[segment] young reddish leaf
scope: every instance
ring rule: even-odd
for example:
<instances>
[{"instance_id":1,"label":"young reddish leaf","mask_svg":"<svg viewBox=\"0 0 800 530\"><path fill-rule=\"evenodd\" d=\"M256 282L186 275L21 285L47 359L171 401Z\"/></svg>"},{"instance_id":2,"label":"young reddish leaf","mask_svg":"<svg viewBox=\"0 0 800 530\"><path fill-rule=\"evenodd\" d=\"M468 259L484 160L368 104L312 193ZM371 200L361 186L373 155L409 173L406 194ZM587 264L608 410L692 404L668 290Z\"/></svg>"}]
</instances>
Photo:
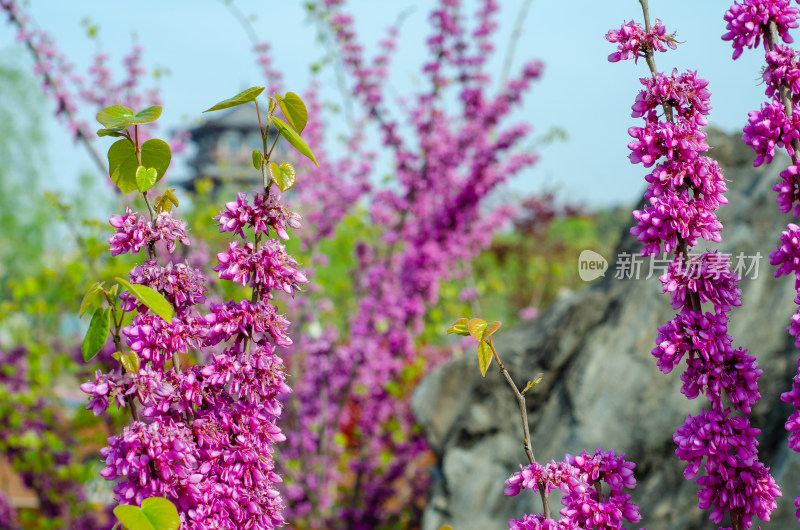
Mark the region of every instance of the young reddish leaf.
<instances>
[{"instance_id":1,"label":"young reddish leaf","mask_svg":"<svg viewBox=\"0 0 800 530\"><path fill-rule=\"evenodd\" d=\"M461 335L465 336L469 336L468 325L468 318L461 318L456 321L451 327L447 329L447 334L455 333Z\"/></svg>"},{"instance_id":2,"label":"young reddish leaf","mask_svg":"<svg viewBox=\"0 0 800 530\"><path fill-rule=\"evenodd\" d=\"M492 358L492 354L491 349L487 342L481 341L478 347L478 357L481 374L485 377L485 374L488 368L491 363Z\"/></svg>"},{"instance_id":3,"label":"young reddish leaf","mask_svg":"<svg viewBox=\"0 0 800 530\"><path fill-rule=\"evenodd\" d=\"M482 339L484 340L489 338L495 331L501 327L501 322L497 321L495 321L490 324L487 327L483 333Z\"/></svg>"},{"instance_id":4,"label":"young reddish leaf","mask_svg":"<svg viewBox=\"0 0 800 530\"><path fill-rule=\"evenodd\" d=\"M482 341L484 332L487 327L487 323L485 320L473 318L469 320L468 327L470 335L477 341Z\"/></svg>"}]
</instances>

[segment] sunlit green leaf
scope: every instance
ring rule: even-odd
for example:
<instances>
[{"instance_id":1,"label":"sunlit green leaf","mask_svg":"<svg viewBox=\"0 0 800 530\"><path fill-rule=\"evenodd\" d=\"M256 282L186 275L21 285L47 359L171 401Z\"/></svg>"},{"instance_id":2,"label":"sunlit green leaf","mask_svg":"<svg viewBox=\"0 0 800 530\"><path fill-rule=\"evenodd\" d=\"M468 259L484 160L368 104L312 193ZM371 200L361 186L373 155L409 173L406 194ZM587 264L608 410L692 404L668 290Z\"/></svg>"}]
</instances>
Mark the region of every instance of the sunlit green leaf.
<instances>
[{"instance_id":1,"label":"sunlit green leaf","mask_svg":"<svg viewBox=\"0 0 800 530\"><path fill-rule=\"evenodd\" d=\"M134 117L134 113L132 109L121 105L112 105L101 110L96 116L97 121L101 123L106 129L112 129L118 127L124 127L125 122Z\"/></svg>"},{"instance_id":2,"label":"sunlit green leaf","mask_svg":"<svg viewBox=\"0 0 800 530\"><path fill-rule=\"evenodd\" d=\"M468 325L469 333L475 340L482 341L484 331L487 327L487 321L480 319L474 318L469 320Z\"/></svg>"},{"instance_id":3,"label":"sunlit green leaf","mask_svg":"<svg viewBox=\"0 0 800 530\"><path fill-rule=\"evenodd\" d=\"M209 112L233 107L253 101L263 92L264 87L252 87L230 98L222 101L210 108L202 112Z\"/></svg>"},{"instance_id":4,"label":"sunlit green leaf","mask_svg":"<svg viewBox=\"0 0 800 530\"><path fill-rule=\"evenodd\" d=\"M130 140L122 139L114 143L109 149L108 156L110 175L111 180L117 185L124 194L127 194L138 190L136 183L135 173L138 166L135 149Z\"/></svg>"},{"instance_id":5,"label":"sunlit green leaf","mask_svg":"<svg viewBox=\"0 0 800 530\"><path fill-rule=\"evenodd\" d=\"M141 508L136 506L124 505L118 506L113 510L114 514L125 527L129 530L177 530L180 525L180 519L176 508L169 500L159 497L152 497L143 500Z\"/></svg>"},{"instance_id":6,"label":"sunlit green leaf","mask_svg":"<svg viewBox=\"0 0 800 530\"><path fill-rule=\"evenodd\" d=\"M447 335L453 333L464 336L469 336L468 323L469 320L466 318L461 318L454 323L447 331Z\"/></svg>"},{"instance_id":7,"label":"sunlit green leaf","mask_svg":"<svg viewBox=\"0 0 800 530\"><path fill-rule=\"evenodd\" d=\"M261 167L263 158L261 152L258 150L254 150L252 156L253 165L256 170L261 170Z\"/></svg>"},{"instance_id":8,"label":"sunlit green leaf","mask_svg":"<svg viewBox=\"0 0 800 530\"><path fill-rule=\"evenodd\" d=\"M311 150L304 140L300 137L296 131L277 117L273 117L272 121L286 140L299 152L314 162L318 166L317 162Z\"/></svg>"},{"instance_id":9,"label":"sunlit green leaf","mask_svg":"<svg viewBox=\"0 0 800 530\"><path fill-rule=\"evenodd\" d=\"M136 284L132 284L123 278L117 277L115 279L121 286L129 291L138 301L142 303L159 316L169 323L171 323L173 314L173 309L170 303L157 291L147 286Z\"/></svg>"},{"instance_id":10,"label":"sunlit green leaf","mask_svg":"<svg viewBox=\"0 0 800 530\"><path fill-rule=\"evenodd\" d=\"M284 192L293 187L296 181L296 175L294 167L288 163L284 163L279 166L277 164L270 162L268 167L269 173L272 179L281 191Z\"/></svg>"},{"instance_id":11,"label":"sunlit green leaf","mask_svg":"<svg viewBox=\"0 0 800 530\"><path fill-rule=\"evenodd\" d=\"M291 92L287 92L286 96L282 97L278 94L274 95L281 109L289 124L296 130L298 134L301 134L307 124L308 116L307 110L305 104L299 96Z\"/></svg>"},{"instance_id":12,"label":"sunlit green leaf","mask_svg":"<svg viewBox=\"0 0 800 530\"><path fill-rule=\"evenodd\" d=\"M136 172L136 180L138 189L140 192L144 192L152 188L156 182L158 173L155 168L146 168L143 166L138 166Z\"/></svg>"},{"instance_id":13,"label":"sunlit green leaf","mask_svg":"<svg viewBox=\"0 0 800 530\"><path fill-rule=\"evenodd\" d=\"M157 172L156 182L160 181L163 177L169 166L171 159L171 150L169 146L165 141L158 139L151 139L142 144L141 149L141 153L142 165L147 168L155 168Z\"/></svg>"}]
</instances>

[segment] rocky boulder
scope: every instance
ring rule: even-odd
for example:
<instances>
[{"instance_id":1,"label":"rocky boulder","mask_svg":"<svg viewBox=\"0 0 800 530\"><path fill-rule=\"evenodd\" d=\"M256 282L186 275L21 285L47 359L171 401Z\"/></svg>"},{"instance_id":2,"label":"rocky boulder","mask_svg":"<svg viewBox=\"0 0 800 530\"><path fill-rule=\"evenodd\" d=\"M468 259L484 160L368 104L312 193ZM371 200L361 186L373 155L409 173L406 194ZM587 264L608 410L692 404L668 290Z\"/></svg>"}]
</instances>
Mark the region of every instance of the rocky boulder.
<instances>
[{"instance_id":1,"label":"rocky boulder","mask_svg":"<svg viewBox=\"0 0 800 530\"><path fill-rule=\"evenodd\" d=\"M640 526L653 530L717 529L697 506L697 485L683 478L683 464L675 456L672 435L689 414L697 414L708 402L702 397L689 401L680 392L680 367L668 375L660 373L651 354L658 327L674 316L668 295L661 294L659 263L648 280L650 260L644 260L639 278L618 277L618 267L642 248L635 238L624 234L604 278L560 299L534 321L495 335L495 343L503 361L519 387L540 371L545 379L526 397L535 456L540 463L600 447L625 453L636 465L637 488L631 493L643 516ZM789 390L799 354L785 328L795 311L793 279L774 279L768 256L790 218L777 211L772 188L786 162L778 159L766 169L754 169L748 149L738 138L711 131L708 139L729 183L728 204L718 211L724 227L722 245L698 245L696 252L714 248L743 259L743 306L732 309L730 330L735 346L747 348L765 372L758 382L762 397L750 418L754 426L761 429L760 454L784 492L770 523L753 522L765 529L791 528L797 524L793 499L799 495L800 455L788 450L783 425L792 409L779 400L780 393ZM432 491L423 521L423 530L434 530L447 523L457 530L507 529L508 519L542 511L538 495L526 490L516 497L503 496L504 481L525 462L518 408L511 391L494 366L482 378L472 344L463 353L433 371L420 385L413 399L414 410L436 455ZM558 512L561 503L554 497L550 503Z\"/></svg>"}]
</instances>

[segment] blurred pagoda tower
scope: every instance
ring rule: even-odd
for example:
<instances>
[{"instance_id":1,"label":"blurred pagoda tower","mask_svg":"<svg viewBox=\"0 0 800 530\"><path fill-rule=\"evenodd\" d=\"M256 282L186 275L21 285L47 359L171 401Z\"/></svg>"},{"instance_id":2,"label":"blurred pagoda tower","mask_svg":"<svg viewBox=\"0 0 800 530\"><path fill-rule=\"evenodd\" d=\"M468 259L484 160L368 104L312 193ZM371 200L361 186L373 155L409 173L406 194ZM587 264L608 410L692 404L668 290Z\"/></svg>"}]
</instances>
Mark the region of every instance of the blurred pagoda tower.
<instances>
[{"instance_id":1,"label":"blurred pagoda tower","mask_svg":"<svg viewBox=\"0 0 800 530\"><path fill-rule=\"evenodd\" d=\"M190 176L180 185L189 190L195 190L197 182L201 179L207 179L211 181L215 190L224 185L246 190L255 190L261 186L261 176L254 169L252 159L253 150L262 150L261 135L258 122L255 118L252 104L236 106L225 112L218 112L208 115L211 119L189 131L191 140L196 150L194 156L187 161L190 168ZM267 147L271 148L276 136L275 128L271 127ZM262 112L262 123L266 126L266 115ZM281 146L277 146L274 154L278 154Z\"/></svg>"}]
</instances>

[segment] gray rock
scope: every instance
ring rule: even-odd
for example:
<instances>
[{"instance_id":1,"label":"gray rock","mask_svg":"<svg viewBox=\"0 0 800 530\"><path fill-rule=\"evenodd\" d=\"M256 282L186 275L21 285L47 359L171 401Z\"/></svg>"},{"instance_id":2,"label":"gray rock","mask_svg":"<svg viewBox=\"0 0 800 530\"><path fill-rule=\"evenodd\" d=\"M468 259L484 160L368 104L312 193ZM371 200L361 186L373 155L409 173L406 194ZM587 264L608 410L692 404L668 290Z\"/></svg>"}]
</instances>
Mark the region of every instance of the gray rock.
<instances>
[{"instance_id":1,"label":"gray rock","mask_svg":"<svg viewBox=\"0 0 800 530\"><path fill-rule=\"evenodd\" d=\"M540 463L600 447L625 453L635 463L638 487L631 493L643 516L640 525L652 530L705 529L717 528L697 506L697 485L682 478L683 465L675 456L672 435L689 414L696 414L708 402L702 397L689 401L680 392L680 367L667 376L659 371L651 354L658 327L675 315L655 273L650 279L616 279L615 260L609 258L610 266L605 278L576 293L560 299L536 320L495 336L501 358L520 388L538 372L544 372L544 380L526 397L534 452ZM790 218L778 212L771 187L787 163L778 159L766 169L753 169L751 155L738 138L710 130L709 142L729 181L728 204L718 211L724 226L721 250L734 256L762 255L756 275L752 271L742 280L743 306L733 309L729 331L736 347L743 346L756 356L764 373L758 384L763 397L750 416L753 425L763 430L760 439L761 460L770 467L784 494L769 523L753 522L766 530L795 527L793 499L799 494L800 456L787 448L783 425L792 408L779 401L780 393L789 390L799 354L785 328L795 309L793 279L774 279L768 256ZM542 510L538 495L525 491L513 498L503 497L504 480L526 461L516 400L494 365L483 379L478 370L473 347L436 369L420 384L411 403L437 458L432 491L423 521L423 530L434 530L448 523L456 530L507 528L507 520ZM627 234L622 237L616 255L639 253L641 245ZM560 509L559 500L552 498L554 512ZM698 253L715 245L704 245L694 248Z\"/></svg>"}]
</instances>

